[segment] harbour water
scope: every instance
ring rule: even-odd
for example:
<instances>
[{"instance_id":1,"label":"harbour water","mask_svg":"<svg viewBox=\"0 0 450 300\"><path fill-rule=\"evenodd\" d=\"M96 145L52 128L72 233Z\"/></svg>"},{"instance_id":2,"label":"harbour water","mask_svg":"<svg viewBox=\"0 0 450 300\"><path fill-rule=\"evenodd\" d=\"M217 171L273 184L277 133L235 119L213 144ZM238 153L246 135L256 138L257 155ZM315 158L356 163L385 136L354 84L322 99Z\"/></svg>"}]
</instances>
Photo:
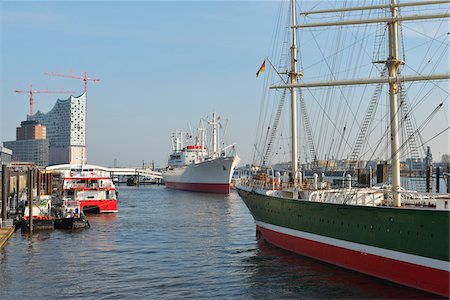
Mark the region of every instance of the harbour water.
<instances>
[{"instance_id":1,"label":"harbour water","mask_svg":"<svg viewBox=\"0 0 450 300\"><path fill-rule=\"evenodd\" d=\"M119 187L119 213L115 215L87 215L91 225L90 229L72 232L67 231L36 232L31 236L17 231L0 252L0 299L59 299L63 298L104 299L178 299L183 298L234 299L341 298L430 299L436 296L373 278L286 252L256 240L254 221L244 204L234 191L228 196L169 190L162 186Z\"/></svg>"}]
</instances>

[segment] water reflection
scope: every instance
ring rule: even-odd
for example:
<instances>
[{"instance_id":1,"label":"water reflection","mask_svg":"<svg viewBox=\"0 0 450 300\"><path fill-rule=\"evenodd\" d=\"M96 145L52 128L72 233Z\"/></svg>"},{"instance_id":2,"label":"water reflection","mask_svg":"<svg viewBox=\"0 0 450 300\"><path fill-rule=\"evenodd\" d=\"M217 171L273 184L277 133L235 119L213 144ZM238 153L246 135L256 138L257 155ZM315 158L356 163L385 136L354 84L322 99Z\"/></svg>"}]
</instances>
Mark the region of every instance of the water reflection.
<instances>
[{"instance_id":1,"label":"water reflection","mask_svg":"<svg viewBox=\"0 0 450 300\"><path fill-rule=\"evenodd\" d=\"M288 252L274 247L262 240L258 240L256 254L244 260L246 271L250 274L247 291L250 297L256 297L262 293L271 298L322 298L383 299L436 299L436 295L431 295L423 292L350 271L328 264Z\"/></svg>"}]
</instances>

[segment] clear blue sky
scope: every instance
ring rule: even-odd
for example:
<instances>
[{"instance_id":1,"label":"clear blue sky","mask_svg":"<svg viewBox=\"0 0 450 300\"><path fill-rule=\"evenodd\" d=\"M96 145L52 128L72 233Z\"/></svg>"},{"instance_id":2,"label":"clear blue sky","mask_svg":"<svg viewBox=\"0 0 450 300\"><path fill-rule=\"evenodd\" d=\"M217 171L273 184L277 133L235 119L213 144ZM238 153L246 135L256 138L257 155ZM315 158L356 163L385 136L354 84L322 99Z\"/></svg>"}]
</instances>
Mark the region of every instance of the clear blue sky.
<instances>
[{"instance_id":1,"label":"clear blue sky","mask_svg":"<svg viewBox=\"0 0 450 300\"><path fill-rule=\"evenodd\" d=\"M214 111L229 119L228 136L241 147L243 158L250 158L248 141L256 129L253 125L257 117L259 84L255 74L264 57L269 41L266 36L271 32L274 15L271 11L278 6L275 2L160 1L118 2L12 2L1 3L2 47L1 136L3 141L15 139L15 129L26 116L29 109L28 95L13 93L17 89L26 89L31 82L38 89L74 90L82 92L83 81L46 76L45 72L81 74L86 70L91 76L102 79L99 84L90 84L88 115L88 158L91 163L111 165L116 157L120 165L140 165L143 160L155 160L158 165L165 165L170 149L170 134L177 129L185 129L189 122L195 126L199 119ZM36 94L36 109L46 112L55 104L56 95Z\"/></svg>"},{"instance_id":2,"label":"clear blue sky","mask_svg":"<svg viewBox=\"0 0 450 300\"><path fill-rule=\"evenodd\" d=\"M88 158L90 163L111 166L116 158L120 166L131 166L154 160L157 166L165 166L170 149L170 134L177 129L186 129L189 123L195 126L200 118L214 111L229 119L228 132L229 142L236 142L239 154L245 163L251 162L262 84L260 79L255 78L255 73L271 47L270 43L279 5L279 1L114 1L110 2L26 1L5 1L1 4L1 62L0 141L15 140L15 129L29 112L28 95L13 93L17 89L27 89L31 82L36 89L75 90L82 93L83 81L47 76L44 72L56 72L80 75L86 70L90 76L101 79L100 83L89 85L88 112ZM54 106L57 95L36 94L35 110L48 111ZM448 151L448 142L443 147L440 152Z\"/></svg>"}]
</instances>

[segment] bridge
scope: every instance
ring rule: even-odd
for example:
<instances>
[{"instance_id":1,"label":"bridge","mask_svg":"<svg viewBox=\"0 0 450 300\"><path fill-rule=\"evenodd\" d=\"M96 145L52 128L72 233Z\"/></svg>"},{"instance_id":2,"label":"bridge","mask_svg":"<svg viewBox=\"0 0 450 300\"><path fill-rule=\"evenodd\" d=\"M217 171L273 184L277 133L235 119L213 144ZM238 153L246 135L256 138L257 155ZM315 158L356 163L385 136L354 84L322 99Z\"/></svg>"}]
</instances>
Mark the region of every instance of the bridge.
<instances>
[{"instance_id":1,"label":"bridge","mask_svg":"<svg viewBox=\"0 0 450 300\"><path fill-rule=\"evenodd\" d=\"M162 179L162 173L160 172L149 169L135 168L105 168L105 171L110 172L111 176L119 175L130 176L139 176L150 177L156 179Z\"/></svg>"},{"instance_id":2,"label":"bridge","mask_svg":"<svg viewBox=\"0 0 450 300\"><path fill-rule=\"evenodd\" d=\"M152 179L156 179L158 180L162 179L162 173L151 169L135 168L111 168L94 165L87 164L85 165L64 164L60 165L49 166L45 169L48 171L59 171L70 170L71 168L75 168L92 169L96 171L101 171L109 173L111 177L116 176L137 176L148 177Z\"/></svg>"}]
</instances>

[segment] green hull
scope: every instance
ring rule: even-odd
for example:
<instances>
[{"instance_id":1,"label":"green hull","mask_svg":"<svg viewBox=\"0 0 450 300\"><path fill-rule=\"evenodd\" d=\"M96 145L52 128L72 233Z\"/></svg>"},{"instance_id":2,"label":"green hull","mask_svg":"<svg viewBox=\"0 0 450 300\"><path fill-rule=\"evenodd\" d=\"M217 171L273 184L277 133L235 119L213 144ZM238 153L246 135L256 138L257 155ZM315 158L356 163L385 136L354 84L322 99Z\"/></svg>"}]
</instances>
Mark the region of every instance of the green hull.
<instances>
[{"instance_id":1,"label":"green hull","mask_svg":"<svg viewBox=\"0 0 450 300\"><path fill-rule=\"evenodd\" d=\"M313 234L356 243L435 259L449 262L449 211L441 211L422 209L415 209L363 206L321 203L283 198L271 197L241 190L237 190L256 221L262 222Z\"/></svg>"},{"instance_id":2,"label":"green hull","mask_svg":"<svg viewBox=\"0 0 450 300\"><path fill-rule=\"evenodd\" d=\"M258 235L275 246L300 254L363 273L446 297L450 297L449 229L449 211L440 211L435 209L409 208L396 208L380 206L365 206L338 204L300 200L270 196L249 191L238 189L238 193L244 201L254 218Z\"/></svg>"}]
</instances>

